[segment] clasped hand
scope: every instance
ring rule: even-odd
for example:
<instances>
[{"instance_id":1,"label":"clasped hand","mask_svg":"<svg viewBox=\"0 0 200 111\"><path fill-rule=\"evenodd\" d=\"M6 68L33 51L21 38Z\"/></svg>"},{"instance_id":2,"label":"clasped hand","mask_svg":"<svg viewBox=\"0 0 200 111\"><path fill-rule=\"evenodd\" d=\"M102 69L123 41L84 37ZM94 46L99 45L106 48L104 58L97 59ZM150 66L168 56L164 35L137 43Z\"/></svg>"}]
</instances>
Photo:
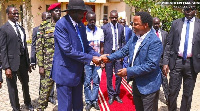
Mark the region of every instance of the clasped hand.
<instances>
[{"instance_id":1,"label":"clasped hand","mask_svg":"<svg viewBox=\"0 0 200 111\"><path fill-rule=\"evenodd\" d=\"M97 56L93 56L92 62L98 66L103 63L109 63L110 62L107 56L110 54L104 54L99 57Z\"/></svg>"}]
</instances>

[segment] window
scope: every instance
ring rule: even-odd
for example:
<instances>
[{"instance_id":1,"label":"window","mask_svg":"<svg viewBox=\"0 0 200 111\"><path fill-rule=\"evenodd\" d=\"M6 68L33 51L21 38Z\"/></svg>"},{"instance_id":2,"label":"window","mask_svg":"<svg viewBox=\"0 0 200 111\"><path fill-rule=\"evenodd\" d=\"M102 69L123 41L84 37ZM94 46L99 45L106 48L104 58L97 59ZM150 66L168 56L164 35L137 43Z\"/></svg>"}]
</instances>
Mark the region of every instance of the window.
<instances>
[{"instance_id":1,"label":"window","mask_svg":"<svg viewBox=\"0 0 200 111\"><path fill-rule=\"evenodd\" d=\"M103 11L104 9L103 14L103 18L108 18L108 6L104 6L104 7Z\"/></svg>"}]
</instances>

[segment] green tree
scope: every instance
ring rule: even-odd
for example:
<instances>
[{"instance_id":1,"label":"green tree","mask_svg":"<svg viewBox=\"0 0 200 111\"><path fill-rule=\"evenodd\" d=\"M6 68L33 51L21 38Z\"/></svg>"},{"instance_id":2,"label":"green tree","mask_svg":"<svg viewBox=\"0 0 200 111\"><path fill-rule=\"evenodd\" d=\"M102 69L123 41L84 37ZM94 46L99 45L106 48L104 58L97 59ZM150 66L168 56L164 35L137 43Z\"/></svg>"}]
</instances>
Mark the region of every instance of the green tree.
<instances>
[{"instance_id":1,"label":"green tree","mask_svg":"<svg viewBox=\"0 0 200 111\"><path fill-rule=\"evenodd\" d=\"M170 30L171 22L176 19L183 17L183 14L180 9L175 9L174 5L163 5L161 4L163 0L125 0L123 1L131 6L135 7L135 12L141 11L145 11L150 13L153 17L157 17L160 18L160 19L162 23L162 29L168 31Z\"/></svg>"}]
</instances>

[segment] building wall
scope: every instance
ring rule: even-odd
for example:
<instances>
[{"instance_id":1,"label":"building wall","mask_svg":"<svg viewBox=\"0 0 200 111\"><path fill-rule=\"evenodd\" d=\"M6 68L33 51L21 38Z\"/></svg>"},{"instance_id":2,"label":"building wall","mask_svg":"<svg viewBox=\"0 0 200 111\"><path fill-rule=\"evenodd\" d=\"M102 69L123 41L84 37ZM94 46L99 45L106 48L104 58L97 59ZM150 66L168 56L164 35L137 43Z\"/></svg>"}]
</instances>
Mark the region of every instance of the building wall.
<instances>
[{"instance_id":1,"label":"building wall","mask_svg":"<svg viewBox=\"0 0 200 111\"><path fill-rule=\"evenodd\" d=\"M39 26L42 21L41 16L42 13L45 12L47 11L45 10L49 7L46 7L46 5L50 5L54 3L57 3L57 0L31 0L32 8L33 22L33 27L35 27Z\"/></svg>"}]
</instances>

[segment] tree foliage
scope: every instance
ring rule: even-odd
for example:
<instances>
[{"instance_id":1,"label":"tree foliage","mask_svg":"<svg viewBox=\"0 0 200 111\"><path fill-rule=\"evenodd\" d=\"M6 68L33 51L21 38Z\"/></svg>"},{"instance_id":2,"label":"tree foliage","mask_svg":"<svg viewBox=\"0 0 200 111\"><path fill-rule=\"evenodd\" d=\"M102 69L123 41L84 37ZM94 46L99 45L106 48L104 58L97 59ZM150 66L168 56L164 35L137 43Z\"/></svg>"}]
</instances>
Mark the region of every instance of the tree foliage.
<instances>
[{"instance_id":1,"label":"tree foliage","mask_svg":"<svg viewBox=\"0 0 200 111\"><path fill-rule=\"evenodd\" d=\"M160 18L160 19L162 23L162 29L168 31L170 30L171 22L176 19L183 17L183 13L180 11L182 10L176 9L172 6L174 5L164 5L166 6L161 5L161 2L164 0L124 0L125 2L126 3L130 5L131 6L135 7L135 12L141 11L145 11L150 13L153 16L151 17L156 17Z\"/></svg>"}]
</instances>

